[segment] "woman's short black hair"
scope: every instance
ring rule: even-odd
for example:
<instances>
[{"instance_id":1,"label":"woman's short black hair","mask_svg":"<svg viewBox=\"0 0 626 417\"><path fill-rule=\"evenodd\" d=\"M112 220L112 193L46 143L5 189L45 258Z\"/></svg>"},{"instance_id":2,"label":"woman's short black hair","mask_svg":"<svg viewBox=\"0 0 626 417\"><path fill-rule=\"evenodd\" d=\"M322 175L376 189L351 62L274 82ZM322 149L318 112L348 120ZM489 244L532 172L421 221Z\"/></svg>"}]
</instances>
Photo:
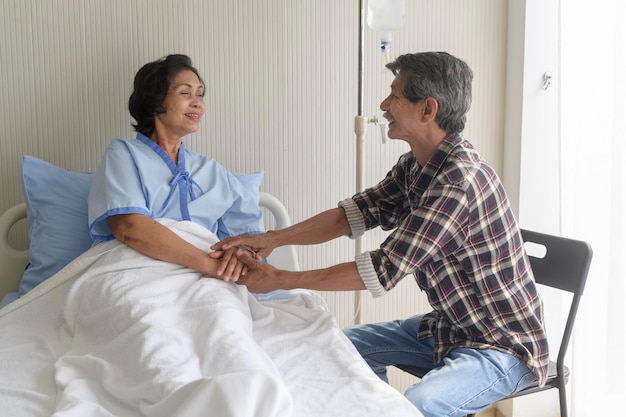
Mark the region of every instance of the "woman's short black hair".
<instances>
[{"instance_id":1,"label":"woman's short black hair","mask_svg":"<svg viewBox=\"0 0 626 417\"><path fill-rule=\"evenodd\" d=\"M131 116L135 119L137 123L132 125L136 131L150 137L154 131L155 127L155 123L154 119L155 115L163 112L162 103L168 93L171 79L182 70L189 70L195 73L198 77L202 85L205 85L197 70L192 65L191 59L188 56L180 54L173 54L160 59L156 61L145 64L137 73L134 79L133 91L130 96L128 105Z\"/></svg>"}]
</instances>

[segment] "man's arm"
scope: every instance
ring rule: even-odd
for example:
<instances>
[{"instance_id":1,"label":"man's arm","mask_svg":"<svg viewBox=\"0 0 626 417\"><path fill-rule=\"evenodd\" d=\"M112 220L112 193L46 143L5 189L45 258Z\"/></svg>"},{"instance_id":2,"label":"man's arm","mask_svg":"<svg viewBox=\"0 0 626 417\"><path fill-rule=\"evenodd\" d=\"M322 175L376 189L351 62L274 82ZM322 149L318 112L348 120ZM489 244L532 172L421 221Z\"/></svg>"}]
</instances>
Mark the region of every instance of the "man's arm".
<instances>
[{"instance_id":1,"label":"man's arm","mask_svg":"<svg viewBox=\"0 0 626 417\"><path fill-rule=\"evenodd\" d=\"M212 250L223 251L239 246L245 246L250 248L262 257L266 257L277 247L287 245L306 245L323 243L341 236L345 236L351 233L350 226L346 217L345 212L342 208L334 208L323 212L306 220L286 228L278 230L273 230L263 234L249 235L245 235L227 238L212 246Z\"/></svg>"},{"instance_id":2,"label":"man's arm","mask_svg":"<svg viewBox=\"0 0 626 417\"><path fill-rule=\"evenodd\" d=\"M237 258L249 268L248 272L239 279L238 284L246 285L251 292L266 293L278 289L290 290L300 288L321 291L338 291L365 290L366 286L360 276L355 262L342 263L328 268L306 271L291 271L279 270L263 262L260 257L254 257L247 251L239 249L236 253Z\"/></svg>"},{"instance_id":3,"label":"man's arm","mask_svg":"<svg viewBox=\"0 0 626 417\"><path fill-rule=\"evenodd\" d=\"M345 212L343 208L335 208L325 211L306 220L281 230L272 231L278 235L278 246L291 245L306 245L323 243L339 237L349 235L351 231Z\"/></svg>"}]
</instances>

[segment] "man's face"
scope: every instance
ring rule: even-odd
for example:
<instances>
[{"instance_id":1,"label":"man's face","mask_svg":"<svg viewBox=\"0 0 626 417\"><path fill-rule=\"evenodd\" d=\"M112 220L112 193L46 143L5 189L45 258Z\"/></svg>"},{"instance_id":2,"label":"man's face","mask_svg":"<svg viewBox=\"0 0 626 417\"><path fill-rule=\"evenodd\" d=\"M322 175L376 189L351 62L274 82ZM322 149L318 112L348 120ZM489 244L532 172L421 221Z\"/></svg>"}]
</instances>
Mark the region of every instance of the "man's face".
<instances>
[{"instance_id":1,"label":"man's face","mask_svg":"<svg viewBox=\"0 0 626 417\"><path fill-rule=\"evenodd\" d=\"M423 100L417 103L410 102L404 95L402 91L403 79L399 74L394 80L391 85L391 93L381 102L380 107L384 112L383 116L388 120L388 137L394 139L410 140L415 138L420 132L422 123L420 123L423 104Z\"/></svg>"}]
</instances>

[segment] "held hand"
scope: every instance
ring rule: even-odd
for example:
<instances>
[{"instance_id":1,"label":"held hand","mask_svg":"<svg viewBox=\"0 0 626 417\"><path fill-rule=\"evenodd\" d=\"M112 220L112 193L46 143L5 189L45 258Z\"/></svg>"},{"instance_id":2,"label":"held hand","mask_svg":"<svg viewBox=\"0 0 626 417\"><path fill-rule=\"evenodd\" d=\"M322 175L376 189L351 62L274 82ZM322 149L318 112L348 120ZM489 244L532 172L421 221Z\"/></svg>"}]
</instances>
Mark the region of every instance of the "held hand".
<instances>
[{"instance_id":1,"label":"held hand","mask_svg":"<svg viewBox=\"0 0 626 417\"><path fill-rule=\"evenodd\" d=\"M209 257L220 260L219 265L215 274L215 278L221 279L225 281L231 280L235 282L239 280L241 276L245 275L249 269L245 264L238 260L235 254L238 248L232 248L232 249L221 251L209 252Z\"/></svg>"},{"instance_id":2,"label":"held hand","mask_svg":"<svg viewBox=\"0 0 626 417\"><path fill-rule=\"evenodd\" d=\"M280 284L277 278L279 270L263 262L261 257L258 255L254 256L248 251L239 249L236 253L237 258L249 269L245 275L241 276L237 283L237 284L246 285L249 291L256 293L266 293L281 288Z\"/></svg>"},{"instance_id":3,"label":"held hand","mask_svg":"<svg viewBox=\"0 0 626 417\"><path fill-rule=\"evenodd\" d=\"M233 237L229 237L215 244L210 248L216 251L224 251L239 247L244 247L251 250L262 258L265 258L278 246L275 237L275 232L269 230L269 232L258 234L247 234Z\"/></svg>"}]
</instances>

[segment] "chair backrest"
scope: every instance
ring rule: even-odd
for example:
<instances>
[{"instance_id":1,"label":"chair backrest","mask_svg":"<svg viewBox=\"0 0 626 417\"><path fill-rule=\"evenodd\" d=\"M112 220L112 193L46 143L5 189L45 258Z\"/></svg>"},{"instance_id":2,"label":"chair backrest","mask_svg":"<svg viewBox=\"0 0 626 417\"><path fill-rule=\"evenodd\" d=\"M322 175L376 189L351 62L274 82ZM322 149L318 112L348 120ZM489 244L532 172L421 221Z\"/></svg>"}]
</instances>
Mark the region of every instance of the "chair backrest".
<instances>
[{"instance_id":1,"label":"chair backrest","mask_svg":"<svg viewBox=\"0 0 626 417\"><path fill-rule=\"evenodd\" d=\"M536 282L548 286L580 295L583 293L592 257L592 247L586 242L522 229L522 237L526 245L530 243L542 246L545 250L544 257L537 257L529 253L529 257Z\"/></svg>"},{"instance_id":2,"label":"chair backrest","mask_svg":"<svg viewBox=\"0 0 626 417\"><path fill-rule=\"evenodd\" d=\"M587 242L526 230L521 230L523 240L528 249L528 244L540 245L544 250L542 256L535 256L528 250L531 266L537 283L573 293L573 297L558 353L557 364L559 375L563 375L564 358L572 332L577 311L584 289L593 254L592 248Z\"/></svg>"}]
</instances>

